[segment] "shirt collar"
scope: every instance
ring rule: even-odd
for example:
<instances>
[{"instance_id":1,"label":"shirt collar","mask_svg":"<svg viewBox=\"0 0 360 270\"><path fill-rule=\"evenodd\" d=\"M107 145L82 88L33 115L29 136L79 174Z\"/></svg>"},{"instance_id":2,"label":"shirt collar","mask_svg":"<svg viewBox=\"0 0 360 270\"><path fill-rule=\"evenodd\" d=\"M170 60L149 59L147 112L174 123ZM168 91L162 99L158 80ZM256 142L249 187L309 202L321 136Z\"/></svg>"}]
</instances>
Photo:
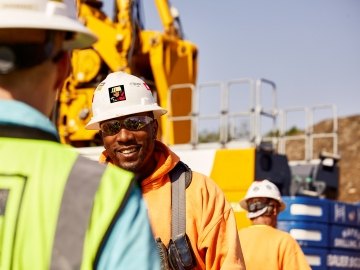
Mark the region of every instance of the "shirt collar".
<instances>
[{"instance_id":1,"label":"shirt collar","mask_svg":"<svg viewBox=\"0 0 360 270\"><path fill-rule=\"evenodd\" d=\"M20 125L37 128L50 133L58 137L57 131L55 127L50 120L46 116L27 104L18 101L10 100L0 100L0 123L4 124L13 125Z\"/></svg>"}]
</instances>

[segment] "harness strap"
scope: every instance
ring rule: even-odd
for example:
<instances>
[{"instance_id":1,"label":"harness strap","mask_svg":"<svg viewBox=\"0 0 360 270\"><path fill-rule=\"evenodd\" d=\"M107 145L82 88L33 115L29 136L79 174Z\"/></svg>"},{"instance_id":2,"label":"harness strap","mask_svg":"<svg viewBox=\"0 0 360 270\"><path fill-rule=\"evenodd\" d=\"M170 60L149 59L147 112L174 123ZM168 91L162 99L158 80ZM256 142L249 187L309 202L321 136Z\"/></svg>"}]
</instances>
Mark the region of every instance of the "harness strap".
<instances>
[{"instance_id":1,"label":"harness strap","mask_svg":"<svg viewBox=\"0 0 360 270\"><path fill-rule=\"evenodd\" d=\"M171 192L172 206L172 237L173 239L180 234L185 233L186 229L186 201L185 192L186 188L190 185L192 177L190 168L185 164L180 161L178 163L171 172L170 175L172 185L172 194Z\"/></svg>"},{"instance_id":2,"label":"harness strap","mask_svg":"<svg viewBox=\"0 0 360 270\"><path fill-rule=\"evenodd\" d=\"M81 262L82 258L83 246L88 225L89 218L91 214L94 197L103 174L106 167L96 163L96 164L86 158L79 155L71 171L66 184L64 192L55 235L51 263L51 270L80 269Z\"/></svg>"}]
</instances>

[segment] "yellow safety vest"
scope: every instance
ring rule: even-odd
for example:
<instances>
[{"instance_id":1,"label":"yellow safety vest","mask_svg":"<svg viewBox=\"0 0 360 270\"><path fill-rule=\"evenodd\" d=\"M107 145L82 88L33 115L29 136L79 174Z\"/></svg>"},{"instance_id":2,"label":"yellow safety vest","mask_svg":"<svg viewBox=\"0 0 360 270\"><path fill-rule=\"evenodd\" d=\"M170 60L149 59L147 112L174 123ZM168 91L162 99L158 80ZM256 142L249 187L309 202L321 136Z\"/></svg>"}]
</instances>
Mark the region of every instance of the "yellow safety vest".
<instances>
[{"instance_id":1,"label":"yellow safety vest","mask_svg":"<svg viewBox=\"0 0 360 270\"><path fill-rule=\"evenodd\" d=\"M99 258L99 251L107 236L108 231L122 208L122 203L128 194L133 178L133 174L116 168L106 167L78 155L77 151L56 142L30 139L21 139L0 137L0 270L19 269L93 269Z\"/></svg>"}]
</instances>

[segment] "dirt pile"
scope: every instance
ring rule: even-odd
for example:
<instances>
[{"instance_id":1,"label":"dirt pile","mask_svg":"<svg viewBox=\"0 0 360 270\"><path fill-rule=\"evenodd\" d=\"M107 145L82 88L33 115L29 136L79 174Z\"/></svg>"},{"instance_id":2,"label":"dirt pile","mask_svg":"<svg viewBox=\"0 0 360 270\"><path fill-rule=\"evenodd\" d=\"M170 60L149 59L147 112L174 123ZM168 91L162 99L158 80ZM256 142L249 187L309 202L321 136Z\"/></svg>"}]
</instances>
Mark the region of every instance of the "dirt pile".
<instances>
[{"instance_id":1,"label":"dirt pile","mask_svg":"<svg viewBox=\"0 0 360 270\"><path fill-rule=\"evenodd\" d=\"M339 163L340 169L340 187L339 198L341 201L354 202L360 202L360 115L353 116L339 119L339 151L341 158Z\"/></svg>"}]
</instances>

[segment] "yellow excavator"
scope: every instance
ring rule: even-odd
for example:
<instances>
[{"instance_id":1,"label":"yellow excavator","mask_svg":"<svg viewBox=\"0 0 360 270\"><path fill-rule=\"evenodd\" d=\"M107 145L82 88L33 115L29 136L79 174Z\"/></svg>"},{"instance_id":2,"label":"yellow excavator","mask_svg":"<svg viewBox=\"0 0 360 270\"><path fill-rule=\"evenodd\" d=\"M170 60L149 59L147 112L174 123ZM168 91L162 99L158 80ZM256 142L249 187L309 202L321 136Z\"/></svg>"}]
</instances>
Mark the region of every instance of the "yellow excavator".
<instances>
[{"instance_id":1,"label":"yellow excavator","mask_svg":"<svg viewBox=\"0 0 360 270\"><path fill-rule=\"evenodd\" d=\"M77 147L85 147L101 144L96 131L85 130L84 126L89 120L91 116L91 105L94 88L111 72L118 71L124 71L142 78L152 89L157 98L159 105L166 108L171 108L171 115L183 115L191 111L192 97L191 87L196 83L197 71L197 47L189 41L185 40L180 20L175 8L170 6L168 0L154 0L163 26L163 32L144 29L141 8L141 0L114 0L114 18L110 19L102 9L104 2L96 0L77 0L78 15L91 30L98 36L99 40L91 48L74 51L72 55L72 71L59 94L56 108L53 115L62 142ZM160 137L166 138L170 144L188 141L190 136L190 120L173 122L165 126L168 117L164 116L160 124L161 128ZM177 89L177 94L169 99L168 90L170 86L175 84L184 86Z\"/></svg>"}]
</instances>

